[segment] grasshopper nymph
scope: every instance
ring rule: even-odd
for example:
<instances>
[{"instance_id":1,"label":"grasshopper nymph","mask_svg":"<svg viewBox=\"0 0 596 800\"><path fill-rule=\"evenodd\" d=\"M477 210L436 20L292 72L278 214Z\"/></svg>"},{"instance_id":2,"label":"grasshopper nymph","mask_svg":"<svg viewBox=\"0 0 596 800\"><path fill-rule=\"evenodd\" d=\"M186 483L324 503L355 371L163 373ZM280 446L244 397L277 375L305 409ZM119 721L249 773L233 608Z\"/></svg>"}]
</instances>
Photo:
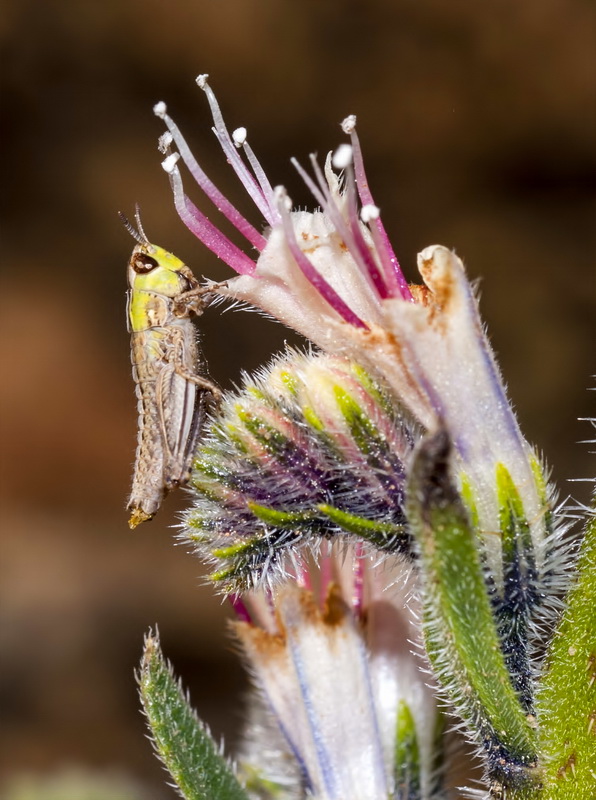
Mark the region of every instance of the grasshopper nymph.
<instances>
[{"instance_id":1,"label":"grasshopper nymph","mask_svg":"<svg viewBox=\"0 0 596 800\"><path fill-rule=\"evenodd\" d=\"M202 313L209 288L201 287L189 268L171 253L149 242L143 230L137 208L136 217L137 231L122 214L124 225L138 243L134 248L128 266L128 291L127 314L128 328L131 335L131 357L138 404L138 439L131 495L127 506L130 512L129 526L133 528L156 515L167 491L188 481L192 459L204 417L206 402L219 399L220 392L212 383L201 375L201 357L191 316Z\"/></svg>"}]
</instances>

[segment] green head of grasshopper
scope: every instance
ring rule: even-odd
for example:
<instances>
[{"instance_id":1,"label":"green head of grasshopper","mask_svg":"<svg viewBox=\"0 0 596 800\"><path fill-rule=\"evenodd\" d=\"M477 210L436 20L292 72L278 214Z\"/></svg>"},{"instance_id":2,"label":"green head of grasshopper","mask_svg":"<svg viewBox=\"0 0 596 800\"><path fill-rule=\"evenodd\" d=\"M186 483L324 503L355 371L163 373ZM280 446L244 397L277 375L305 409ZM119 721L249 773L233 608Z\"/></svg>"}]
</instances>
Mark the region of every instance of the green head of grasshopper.
<instances>
[{"instance_id":1,"label":"green head of grasshopper","mask_svg":"<svg viewBox=\"0 0 596 800\"><path fill-rule=\"evenodd\" d=\"M136 245L131 256L128 267L129 302L128 317L130 332L139 332L155 326L167 325L172 313L176 314L177 305L174 301L186 292L196 288L198 282L189 268L173 254L160 247L147 242ZM188 313L188 309L177 312L182 316Z\"/></svg>"},{"instance_id":2,"label":"green head of grasshopper","mask_svg":"<svg viewBox=\"0 0 596 800\"><path fill-rule=\"evenodd\" d=\"M120 216L126 228L138 243L134 248L129 262L127 274L129 291L128 316L129 331L133 333L169 324L173 316L188 317L193 310L192 305L181 303L180 299L187 292L198 289L198 282L190 269L178 258L167 250L149 242L141 224L138 207L135 215L138 229L135 229L124 215Z\"/></svg>"}]
</instances>

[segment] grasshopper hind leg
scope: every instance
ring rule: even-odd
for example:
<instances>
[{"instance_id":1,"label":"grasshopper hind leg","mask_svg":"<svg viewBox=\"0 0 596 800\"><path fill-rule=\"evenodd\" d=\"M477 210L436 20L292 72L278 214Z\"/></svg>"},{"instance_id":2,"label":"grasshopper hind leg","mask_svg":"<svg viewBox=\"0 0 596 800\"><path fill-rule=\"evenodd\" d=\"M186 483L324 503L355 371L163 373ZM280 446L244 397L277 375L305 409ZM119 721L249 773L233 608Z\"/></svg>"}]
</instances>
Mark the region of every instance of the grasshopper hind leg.
<instances>
[{"instance_id":1,"label":"grasshopper hind leg","mask_svg":"<svg viewBox=\"0 0 596 800\"><path fill-rule=\"evenodd\" d=\"M159 411L161 432L165 452L163 478L164 485L168 491L178 486L187 484L192 470L192 462L204 423L208 404L219 401L222 392L210 381L188 370L181 358L185 350L180 341L168 369L163 371L157 389L157 404Z\"/></svg>"}]
</instances>

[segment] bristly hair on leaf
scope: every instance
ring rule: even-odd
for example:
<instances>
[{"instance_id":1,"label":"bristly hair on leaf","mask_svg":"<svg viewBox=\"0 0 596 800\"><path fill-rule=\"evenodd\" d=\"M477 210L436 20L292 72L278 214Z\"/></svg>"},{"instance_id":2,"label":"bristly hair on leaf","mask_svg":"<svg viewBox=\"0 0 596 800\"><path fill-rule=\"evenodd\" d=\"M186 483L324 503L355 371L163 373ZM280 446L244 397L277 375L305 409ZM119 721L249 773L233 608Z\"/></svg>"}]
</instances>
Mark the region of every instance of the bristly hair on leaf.
<instances>
[{"instance_id":1,"label":"bristly hair on leaf","mask_svg":"<svg viewBox=\"0 0 596 800\"><path fill-rule=\"evenodd\" d=\"M147 720L156 753L165 766L181 796L186 800L250 800L235 774L233 766L223 756L222 747L215 743L207 727L197 716L179 682L175 679L171 666L163 657L157 632L149 631L145 639L143 657L137 678L142 706Z\"/></svg>"}]
</instances>

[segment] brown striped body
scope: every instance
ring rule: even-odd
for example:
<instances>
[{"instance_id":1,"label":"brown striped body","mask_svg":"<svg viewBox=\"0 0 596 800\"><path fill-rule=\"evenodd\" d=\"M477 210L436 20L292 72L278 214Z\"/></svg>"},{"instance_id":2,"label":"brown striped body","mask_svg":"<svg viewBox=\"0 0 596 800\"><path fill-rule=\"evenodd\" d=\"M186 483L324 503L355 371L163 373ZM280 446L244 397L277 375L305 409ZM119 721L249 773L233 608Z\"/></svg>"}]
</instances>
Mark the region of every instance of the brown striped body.
<instances>
[{"instance_id":1,"label":"brown striped body","mask_svg":"<svg viewBox=\"0 0 596 800\"><path fill-rule=\"evenodd\" d=\"M168 328L157 328L132 334L131 349L138 410L138 440L132 488L128 507L139 522L152 517L158 510L167 491L188 481L192 458L200 431L205 402L205 390L179 372L181 368L189 375L196 374L198 350L195 331L191 321L187 318Z\"/></svg>"},{"instance_id":2,"label":"brown striped body","mask_svg":"<svg viewBox=\"0 0 596 800\"><path fill-rule=\"evenodd\" d=\"M131 336L131 355L138 407L138 439L131 494L127 506L131 513L129 524L131 529L154 516L168 491L187 482L204 415L207 400L219 395L217 388L201 374L200 352L191 316L203 310L202 291L192 273L179 259L161 248L142 242L134 248L129 264L128 325Z\"/></svg>"}]
</instances>

